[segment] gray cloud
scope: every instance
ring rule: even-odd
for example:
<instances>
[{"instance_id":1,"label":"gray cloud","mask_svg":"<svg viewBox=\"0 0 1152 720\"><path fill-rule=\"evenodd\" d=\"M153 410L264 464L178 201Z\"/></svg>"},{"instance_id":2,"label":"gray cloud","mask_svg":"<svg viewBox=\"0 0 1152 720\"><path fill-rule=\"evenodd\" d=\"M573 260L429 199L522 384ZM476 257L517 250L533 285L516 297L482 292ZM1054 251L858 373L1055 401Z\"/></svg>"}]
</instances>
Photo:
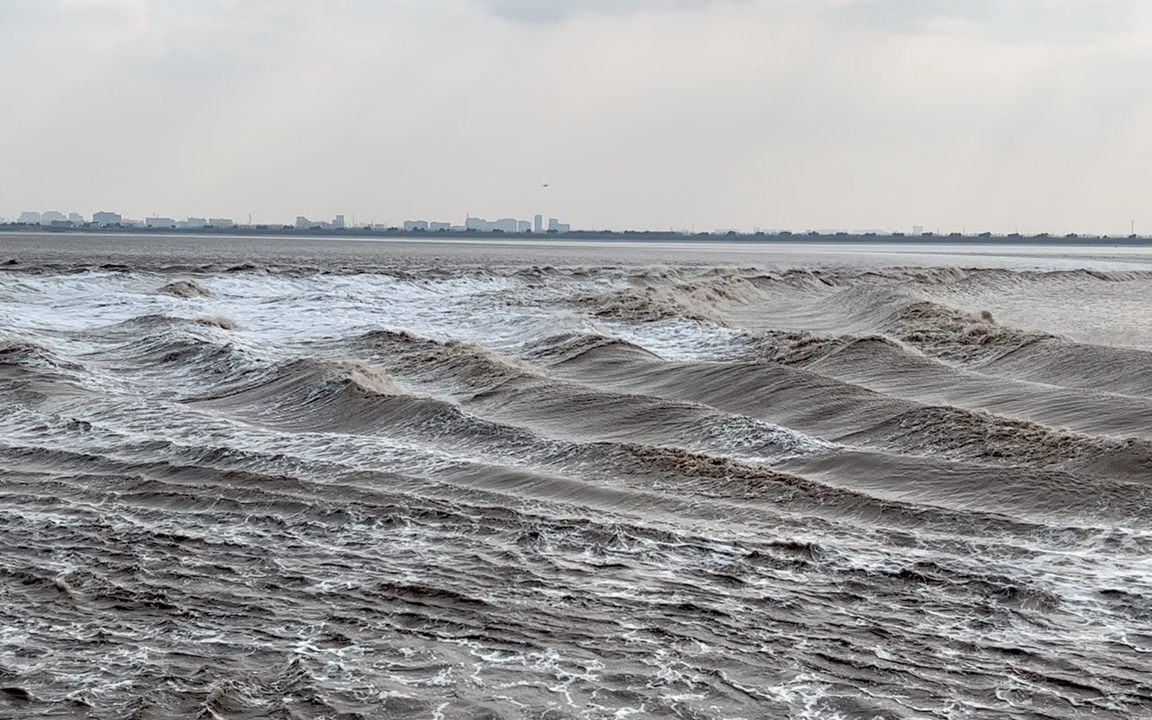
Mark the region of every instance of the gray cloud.
<instances>
[{"instance_id":1,"label":"gray cloud","mask_svg":"<svg viewBox=\"0 0 1152 720\"><path fill-rule=\"evenodd\" d=\"M799 5L788 0L476 0L488 13L505 20L529 23L559 22L582 14L621 15L643 11L678 10L699 10L724 2L737 2L786 15L823 14L834 20L852 25L864 25L903 33L922 32L947 23L954 30L977 31L1007 40L1027 40L1046 39L1058 41L1121 28L1132 20L1139 3L1134 0L811 0Z\"/></svg>"},{"instance_id":2,"label":"gray cloud","mask_svg":"<svg viewBox=\"0 0 1152 720\"><path fill-rule=\"evenodd\" d=\"M950 24L956 29L976 30L995 35L1005 40L1060 40L1119 29L1132 20L1138 5L1134 0L856 0L847 6L847 16L851 21L903 32L920 32L934 25Z\"/></svg>"},{"instance_id":3,"label":"gray cloud","mask_svg":"<svg viewBox=\"0 0 1152 720\"><path fill-rule=\"evenodd\" d=\"M1152 20L1137 0L301 0L0 0L0 93L15 100L0 117L0 216L45 209L247 217L273 222L343 213L390 223L417 216L458 221L467 213L501 216L546 213L596 227L904 227L915 222L943 229L963 226L1089 232L1145 206L1143 178L1152 159L1152 101L1144 92Z\"/></svg>"}]
</instances>

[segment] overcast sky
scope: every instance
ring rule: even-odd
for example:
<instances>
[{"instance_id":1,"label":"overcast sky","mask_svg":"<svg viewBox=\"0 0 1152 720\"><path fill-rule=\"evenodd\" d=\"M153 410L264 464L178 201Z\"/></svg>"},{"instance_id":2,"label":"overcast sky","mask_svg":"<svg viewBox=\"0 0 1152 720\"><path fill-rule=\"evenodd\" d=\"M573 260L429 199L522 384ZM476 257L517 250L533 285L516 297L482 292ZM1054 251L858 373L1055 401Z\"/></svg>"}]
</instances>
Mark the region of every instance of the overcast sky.
<instances>
[{"instance_id":1,"label":"overcast sky","mask_svg":"<svg viewBox=\"0 0 1152 720\"><path fill-rule=\"evenodd\" d=\"M22 210L115 211L131 216L219 216L289 223L298 215L394 223L417 218L462 222L464 217L557 216L583 228L730 228L935 230L1126 233L1134 219L1138 232L1152 233L1152 8L1147 0L0 0L0 216L12 219Z\"/></svg>"}]
</instances>

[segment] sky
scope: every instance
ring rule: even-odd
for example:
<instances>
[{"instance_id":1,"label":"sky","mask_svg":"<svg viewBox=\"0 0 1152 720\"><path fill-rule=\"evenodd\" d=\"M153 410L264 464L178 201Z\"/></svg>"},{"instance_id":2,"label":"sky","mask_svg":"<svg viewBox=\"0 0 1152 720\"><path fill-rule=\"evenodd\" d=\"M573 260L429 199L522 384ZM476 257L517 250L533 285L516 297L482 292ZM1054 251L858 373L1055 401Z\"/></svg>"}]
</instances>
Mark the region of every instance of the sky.
<instances>
[{"instance_id":1,"label":"sky","mask_svg":"<svg viewBox=\"0 0 1152 720\"><path fill-rule=\"evenodd\" d=\"M230 217L240 221L292 223L297 215L396 224L412 218L463 223L464 217L554 217L587 229L739 229L890 231L1069 233L1152 234L1152 4L1144 0L0 0L0 216L13 220L21 211L118 212L131 217Z\"/></svg>"}]
</instances>

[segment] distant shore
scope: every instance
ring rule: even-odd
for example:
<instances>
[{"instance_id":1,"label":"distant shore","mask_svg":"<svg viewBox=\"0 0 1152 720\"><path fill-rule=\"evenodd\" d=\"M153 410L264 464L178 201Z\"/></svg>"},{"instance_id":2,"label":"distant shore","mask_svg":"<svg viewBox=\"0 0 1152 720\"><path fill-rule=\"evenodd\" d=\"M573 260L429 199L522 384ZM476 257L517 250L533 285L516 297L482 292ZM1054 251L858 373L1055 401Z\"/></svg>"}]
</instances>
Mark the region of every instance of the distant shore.
<instances>
[{"instance_id":1,"label":"distant shore","mask_svg":"<svg viewBox=\"0 0 1152 720\"><path fill-rule=\"evenodd\" d=\"M1079 246L1152 246L1152 236L1049 235L991 234L968 235L959 233L918 235L870 233L822 233L760 232L747 234L735 233L690 233L647 231L603 231L575 230L562 233L509 233L498 231L440 231L406 230L401 228L307 229L278 225L260 225L225 228L96 227L92 226L42 226L9 223L0 226L0 233L66 235L229 236L322 238L345 239L394 238L435 241L471 239L518 241L593 241L773 243L961 244Z\"/></svg>"}]
</instances>

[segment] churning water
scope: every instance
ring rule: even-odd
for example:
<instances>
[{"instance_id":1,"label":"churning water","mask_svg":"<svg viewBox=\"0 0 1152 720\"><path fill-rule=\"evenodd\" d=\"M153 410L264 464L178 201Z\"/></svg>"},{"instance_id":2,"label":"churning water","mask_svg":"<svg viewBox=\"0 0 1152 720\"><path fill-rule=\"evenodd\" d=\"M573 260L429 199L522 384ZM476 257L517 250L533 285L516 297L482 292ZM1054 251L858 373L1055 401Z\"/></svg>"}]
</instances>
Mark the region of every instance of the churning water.
<instances>
[{"instance_id":1,"label":"churning water","mask_svg":"<svg viewBox=\"0 0 1152 720\"><path fill-rule=\"evenodd\" d=\"M0 354L0 717L199 718L1126 718L1152 715L1152 271L1116 260L967 258L964 270L937 257L839 256L826 249L802 253L708 252L642 247L0 237Z\"/></svg>"}]
</instances>

